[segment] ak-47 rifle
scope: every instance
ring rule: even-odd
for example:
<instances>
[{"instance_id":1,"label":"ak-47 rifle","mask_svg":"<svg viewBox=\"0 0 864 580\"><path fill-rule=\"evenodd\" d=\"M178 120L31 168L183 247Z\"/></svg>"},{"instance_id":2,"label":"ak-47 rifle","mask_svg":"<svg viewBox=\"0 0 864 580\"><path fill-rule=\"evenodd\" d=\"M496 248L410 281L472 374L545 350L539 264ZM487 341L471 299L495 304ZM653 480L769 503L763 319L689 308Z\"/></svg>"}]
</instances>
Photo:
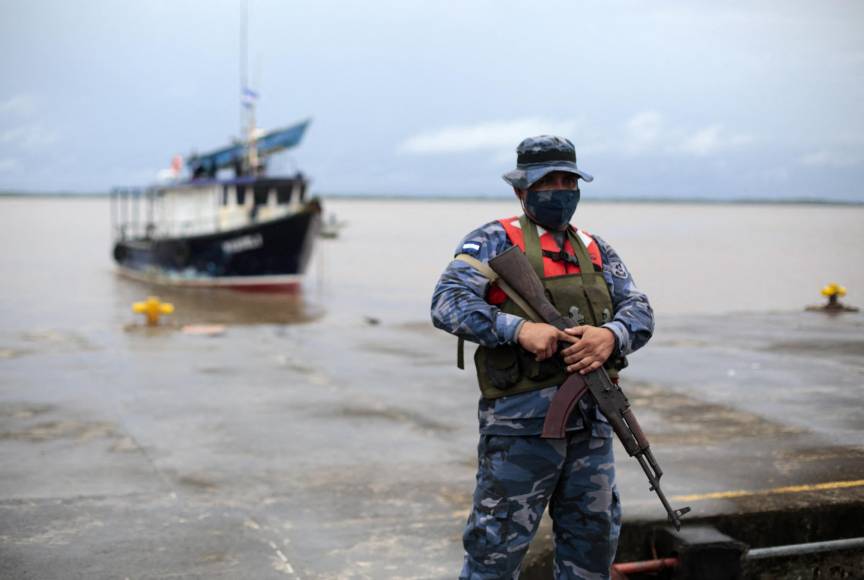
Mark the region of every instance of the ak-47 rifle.
<instances>
[{"instance_id":1,"label":"ak-47 rifle","mask_svg":"<svg viewBox=\"0 0 864 580\"><path fill-rule=\"evenodd\" d=\"M659 486L659 481L663 473L652 453L650 445L635 416L625 395L618 385L612 382L606 371L602 367L584 375L577 373L569 374L558 390L550 405L544 425L542 436L548 438L565 438L566 421L580 399L587 391L592 395L629 455L636 458L649 480L650 490L656 493L667 513L669 521L680 530L680 517L689 512L690 508L673 509ZM514 246L489 261L489 266L499 276L498 285L509 295L515 294L521 301L524 310L527 305L527 314L537 322L544 322L561 330L579 325L575 320L561 315L549 301L539 278L524 253ZM561 343L558 347L566 347L568 343Z\"/></svg>"}]
</instances>

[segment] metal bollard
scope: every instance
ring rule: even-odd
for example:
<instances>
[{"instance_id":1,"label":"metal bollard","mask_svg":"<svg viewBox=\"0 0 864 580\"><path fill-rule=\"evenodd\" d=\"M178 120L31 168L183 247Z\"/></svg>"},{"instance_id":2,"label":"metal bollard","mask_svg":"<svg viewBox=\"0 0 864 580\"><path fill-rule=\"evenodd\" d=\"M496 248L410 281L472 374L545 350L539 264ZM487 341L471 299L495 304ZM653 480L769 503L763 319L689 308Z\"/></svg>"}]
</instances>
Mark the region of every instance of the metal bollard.
<instances>
[{"instance_id":1,"label":"metal bollard","mask_svg":"<svg viewBox=\"0 0 864 580\"><path fill-rule=\"evenodd\" d=\"M747 545L724 534L715 528L708 526L687 526L677 531L673 527L664 527L654 530L653 545L656 554L661 557L677 557L678 561L671 578L678 580L739 580L743 575L743 558L747 549Z\"/></svg>"}]
</instances>

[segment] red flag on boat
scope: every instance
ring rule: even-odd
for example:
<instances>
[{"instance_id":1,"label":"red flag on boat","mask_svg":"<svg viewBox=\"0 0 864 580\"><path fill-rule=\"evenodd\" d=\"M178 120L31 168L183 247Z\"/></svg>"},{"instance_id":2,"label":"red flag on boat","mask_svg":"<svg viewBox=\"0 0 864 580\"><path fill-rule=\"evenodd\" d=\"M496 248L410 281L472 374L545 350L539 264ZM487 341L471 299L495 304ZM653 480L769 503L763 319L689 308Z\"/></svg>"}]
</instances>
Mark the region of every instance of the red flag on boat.
<instances>
[{"instance_id":1,"label":"red flag on boat","mask_svg":"<svg viewBox=\"0 0 864 580\"><path fill-rule=\"evenodd\" d=\"M182 169L183 159L181 155L175 155L172 159L171 166L171 170L174 176L179 175Z\"/></svg>"}]
</instances>

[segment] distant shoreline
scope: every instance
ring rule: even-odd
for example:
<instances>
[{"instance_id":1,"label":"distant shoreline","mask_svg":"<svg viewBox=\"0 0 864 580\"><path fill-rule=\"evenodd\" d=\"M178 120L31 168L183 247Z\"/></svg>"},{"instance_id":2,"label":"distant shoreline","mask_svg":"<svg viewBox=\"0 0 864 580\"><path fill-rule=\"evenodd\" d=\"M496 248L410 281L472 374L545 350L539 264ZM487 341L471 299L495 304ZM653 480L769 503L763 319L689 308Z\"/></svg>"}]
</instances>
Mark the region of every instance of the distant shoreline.
<instances>
[{"instance_id":1,"label":"distant shoreline","mask_svg":"<svg viewBox=\"0 0 864 580\"><path fill-rule=\"evenodd\" d=\"M7 198L11 197L18 198L91 198L108 197L109 193L93 193L71 192L22 192L0 191L0 198Z\"/></svg>"},{"instance_id":2,"label":"distant shoreline","mask_svg":"<svg viewBox=\"0 0 864 580\"><path fill-rule=\"evenodd\" d=\"M831 206L864 206L864 200L851 200L800 198L777 199L773 198L729 198L639 197L614 197L602 199L588 197L583 199L583 203L601 203L656 204L749 205L808 205ZM491 202L505 201L511 198L507 195L458 195L454 194L438 195L429 194L421 195L321 193L317 195L325 200L392 201ZM51 199L88 199L109 197L109 193L63 192L20 192L0 191L0 198L12 198L23 199L28 198Z\"/></svg>"},{"instance_id":3,"label":"distant shoreline","mask_svg":"<svg viewBox=\"0 0 864 580\"><path fill-rule=\"evenodd\" d=\"M713 198L639 197L615 197L603 199L588 197L583 197L581 203L594 204L592 203L663 204L673 205L677 204L732 205L809 205L832 206L864 206L864 200L838 200L832 199L826 200L802 198L779 199L765 198L731 198L727 199ZM365 194L320 194L324 200L331 199L336 200L401 201L480 202L498 202L511 200L511 196L507 195L486 196L468 195L405 195Z\"/></svg>"}]
</instances>

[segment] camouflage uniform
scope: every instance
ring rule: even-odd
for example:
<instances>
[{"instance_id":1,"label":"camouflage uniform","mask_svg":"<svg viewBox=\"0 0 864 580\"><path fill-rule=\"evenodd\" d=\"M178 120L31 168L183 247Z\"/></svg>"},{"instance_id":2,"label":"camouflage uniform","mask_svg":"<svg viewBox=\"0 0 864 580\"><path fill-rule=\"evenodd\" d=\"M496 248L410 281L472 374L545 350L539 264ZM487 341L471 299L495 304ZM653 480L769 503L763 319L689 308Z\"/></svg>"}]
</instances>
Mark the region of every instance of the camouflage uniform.
<instances>
[{"instance_id":1,"label":"camouflage uniform","mask_svg":"<svg viewBox=\"0 0 864 580\"><path fill-rule=\"evenodd\" d=\"M556 578L606 579L614 556L620 528L620 504L615 483L612 437L594 437L586 428L569 432L567 439L545 439L538 437L483 435L478 446L479 466L472 510L463 538L466 555L460 579L485 579L518 578L519 567L547 504L553 521L556 544L554 567Z\"/></svg>"},{"instance_id":2,"label":"camouflage uniform","mask_svg":"<svg viewBox=\"0 0 864 580\"><path fill-rule=\"evenodd\" d=\"M570 418L565 440L541 439L539 435L556 386L494 399L480 399L478 413L480 432L477 481L472 510L463 537L466 554L461 579L518 578L520 564L548 503L554 524L556 578L608 579L620 528L620 504L615 482L611 427L593 403L584 398ZM514 343L523 318L503 312L485 301L489 280L463 261L452 261L443 272L432 297L432 319L436 327L488 347ZM615 311L612 321L603 325L614 333L619 354L626 355L646 344L653 332L653 314L645 294L638 290L619 256L606 242L594 235L603 261L603 275L611 295ZM496 220L470 233L456 248L455 254L467 253L485 263L512 245L502 225Z\"/></svg>"}]
</instances>

